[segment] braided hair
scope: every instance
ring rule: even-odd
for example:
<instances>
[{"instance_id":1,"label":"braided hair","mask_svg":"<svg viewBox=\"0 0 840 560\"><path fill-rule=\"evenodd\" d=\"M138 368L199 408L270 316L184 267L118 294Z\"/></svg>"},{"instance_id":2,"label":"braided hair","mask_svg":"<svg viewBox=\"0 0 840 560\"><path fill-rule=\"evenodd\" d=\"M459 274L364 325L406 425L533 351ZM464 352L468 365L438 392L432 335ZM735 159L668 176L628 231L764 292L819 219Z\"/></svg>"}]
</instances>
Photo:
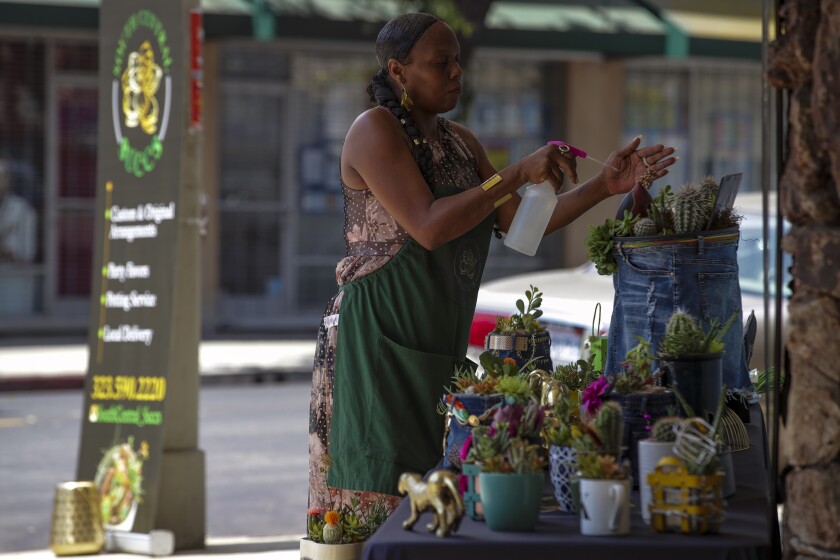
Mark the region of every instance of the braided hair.
<instances>
[{"instance_id":1,"label":"braided hair","mask_svg":"<svg viewBox=\"0 0 840 560\"><path fill-rule=\"evenodd\" d=\"M390 84L387 64L390 59L394 59L401 63L406 63L411 50L426 30L434 23L441 20L436 16L425 13L408 13L396 17L387 23L379 32L376 42L376 55L381 69L372 76L370 84L367 89L371 102L386 108L401 122L413 145L413 154L426 181L431 184L433 168L432 152L427 140L417 126L409 111L402 107Z\"/></svg>"}]
</instances>

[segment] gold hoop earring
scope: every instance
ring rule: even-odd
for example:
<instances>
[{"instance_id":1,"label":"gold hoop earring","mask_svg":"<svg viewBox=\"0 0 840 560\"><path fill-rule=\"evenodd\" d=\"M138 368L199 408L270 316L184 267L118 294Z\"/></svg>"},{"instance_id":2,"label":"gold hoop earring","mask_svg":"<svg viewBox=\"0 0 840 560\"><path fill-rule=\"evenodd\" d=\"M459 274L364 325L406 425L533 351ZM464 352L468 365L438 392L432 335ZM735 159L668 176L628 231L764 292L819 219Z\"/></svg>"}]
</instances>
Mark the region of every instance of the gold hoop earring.
<instances>
[{"instance_id":1,"label":"gold hoop earring","mask_svg":"<svg viewBox=\"0 0 840 560\"><path fill-rule=\"evenodd\" d=\"M401 102L400 104L402 108L409 112L413 109L414 103L413 101L407 92L406 88L403 85L403 90L401 98Z\"/></svg>"}]
</instances>

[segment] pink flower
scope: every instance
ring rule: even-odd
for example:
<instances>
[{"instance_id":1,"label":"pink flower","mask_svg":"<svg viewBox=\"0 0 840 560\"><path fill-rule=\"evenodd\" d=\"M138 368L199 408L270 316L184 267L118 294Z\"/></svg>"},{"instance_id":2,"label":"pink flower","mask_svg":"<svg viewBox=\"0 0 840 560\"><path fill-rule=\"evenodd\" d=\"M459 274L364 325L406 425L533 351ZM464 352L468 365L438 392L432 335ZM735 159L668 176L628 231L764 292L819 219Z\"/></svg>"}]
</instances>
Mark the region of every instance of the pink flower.
<instances>
[{"instance_id":1,"label":"pink flower","mask_svg":"<svg viewBox=\"0 0 840 560\"><path fill-rule=\"evenodd\" d=\"M581 400L583 407L590 416L594 415L600 408L603 401L603 397L610 388L609 382L603 375L585 388Z\"/></svg>"},{"instance_id":2,"label":"pink flower","mask_svg":"<svg viewBox=\"0 0 840 560\"><path fill-rule=\"evenodd\" d=\"M316 507L310 507L307 511L307 515L311 517L318 517L323 513L324 509L320 507L314 506Z\"/></svg>"}]
</instances>

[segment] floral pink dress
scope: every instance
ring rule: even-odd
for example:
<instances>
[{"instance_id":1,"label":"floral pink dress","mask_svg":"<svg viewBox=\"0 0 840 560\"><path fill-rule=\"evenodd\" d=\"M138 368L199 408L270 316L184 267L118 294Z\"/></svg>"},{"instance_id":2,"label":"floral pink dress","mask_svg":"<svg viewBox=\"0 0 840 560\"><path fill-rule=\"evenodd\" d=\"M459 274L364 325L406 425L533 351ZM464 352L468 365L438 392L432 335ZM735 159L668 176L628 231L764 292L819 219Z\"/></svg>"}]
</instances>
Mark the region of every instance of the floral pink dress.
<instances>
[{"instance_id":1,"label":"floral pink dress","mask_svg":"<svg viewBox=\"0 0 840 560\"><path fill-rule=\"evenodd\" d=\"M400 497L370 492L361 492L329 487L327 483L327 474L330 464L328 452L333 403L333 392L337 335L337 320L343 294L339 292L327 305L319 330L313 372L309 428L309 507L316 510L340 509L351 504L363 517L369 508L384 509L390 514L399 503ZM363 277L379 269L395 255L407 240L408 235L369 190L352 190L341 182L345 203L345 218L344 227L347 255L336 266L336 280L340 286ZM464 142L447 121L440 117L441 142L431 144L435 166L433 181L437 184L447 184L466 189L480 185L476 161Z\"/></svg>"}]
</instances>

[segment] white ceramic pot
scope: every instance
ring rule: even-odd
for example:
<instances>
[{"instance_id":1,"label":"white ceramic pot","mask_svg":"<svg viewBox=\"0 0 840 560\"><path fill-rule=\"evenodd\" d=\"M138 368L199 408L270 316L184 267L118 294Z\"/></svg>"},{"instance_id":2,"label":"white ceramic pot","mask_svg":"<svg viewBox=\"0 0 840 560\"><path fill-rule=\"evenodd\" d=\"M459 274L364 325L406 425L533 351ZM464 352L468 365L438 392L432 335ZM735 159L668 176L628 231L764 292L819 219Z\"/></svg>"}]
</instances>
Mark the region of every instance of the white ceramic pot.
<instances>
[{"instance_id":1,"label":"white ceramic pot","mask_svg":"<svg viewBox=\"0 0 840 560\"><path fill-rule=\"evenodd\" d=\"M673 455L673 448L674 442L661 442L650 440L640 440L638 443L638 464L640 499L640 507L643 520L646 524L650 524L651 520L651 515L649 509L649 505L652 500L652 494L651 487L647 480L648 475L654 471L660 459L664 457Z\"/></svg>"},{"instance_id":2,"label":"white ceramic pot","mask_svg":"<svg viewBox=\"0 0 840 560\"><path fill-rule=\"evenodd\" d=\"M630 478L621 480L601 479L580 479L580 522L582 535L601 536L625 535L630 533L630 512L629 501L632 484Z\"/></svg>"},{"instance_id":3,"label":"white ceramic pot","mask_svg":"<svg viewBox=\"0 0 840 560\"><path fill-rule=\"evenodd\" d=\"M361 560L364 542L349 544L330 544L318 543L306 538L300 540L300 556L301 560Z\"/></svg>"}]
</instances>

